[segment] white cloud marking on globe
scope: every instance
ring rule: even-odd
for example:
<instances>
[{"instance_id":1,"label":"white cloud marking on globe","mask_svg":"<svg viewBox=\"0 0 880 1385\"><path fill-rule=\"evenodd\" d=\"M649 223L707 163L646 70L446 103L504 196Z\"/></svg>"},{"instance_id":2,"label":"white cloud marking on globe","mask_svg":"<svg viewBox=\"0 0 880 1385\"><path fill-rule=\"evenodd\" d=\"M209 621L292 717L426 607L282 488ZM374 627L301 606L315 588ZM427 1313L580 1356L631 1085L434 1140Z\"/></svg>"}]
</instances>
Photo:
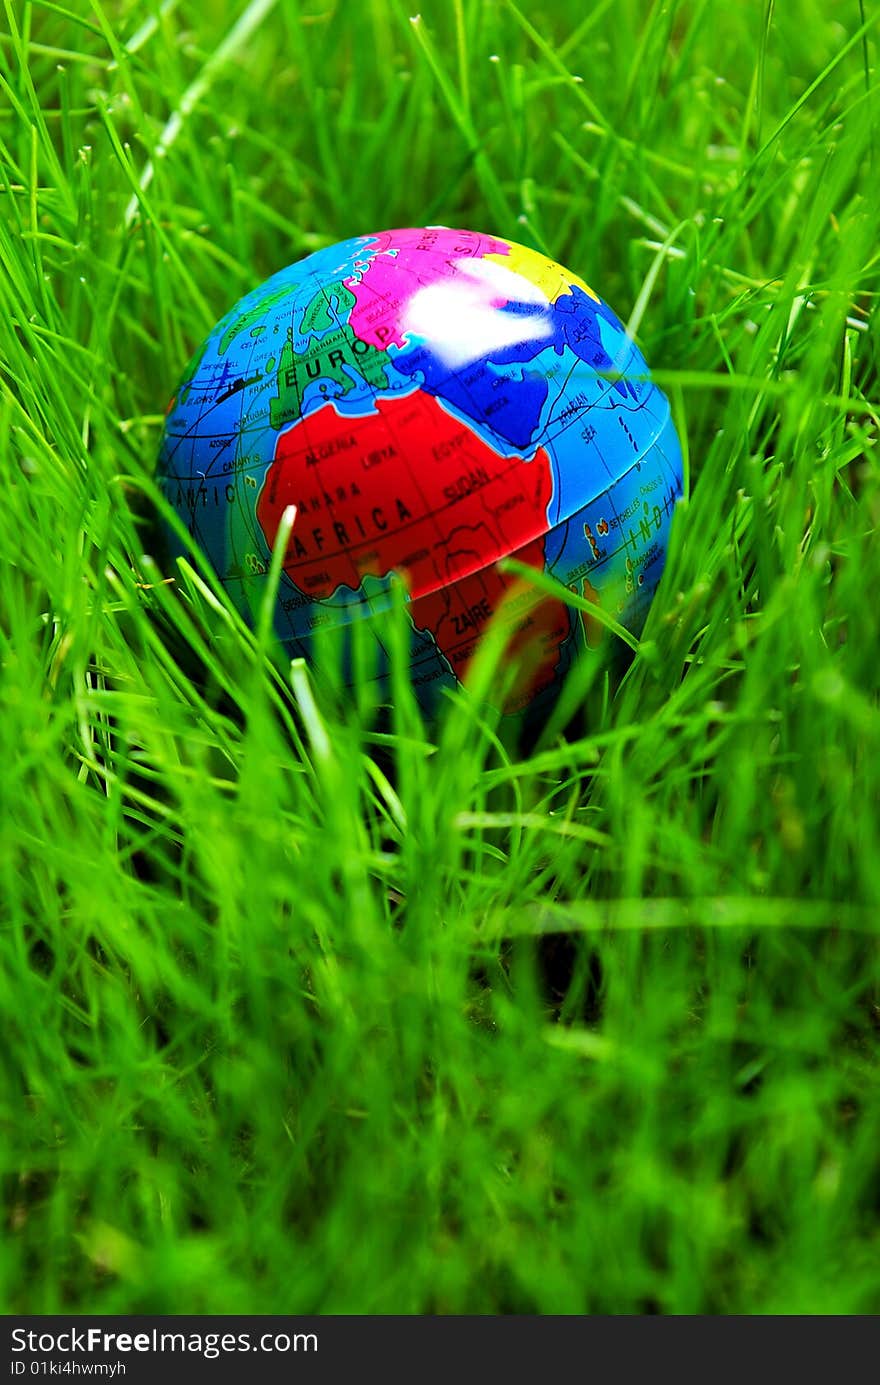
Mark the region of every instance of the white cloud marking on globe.
<instances>
[{"instance_id":1,"label":"white cloud marking on globe","mask_svg":"<svg viewBox=\"0 0 880 1385\"><path fill-rule=\"evenodd\" d=\"M554 334L549 312L551 302L542 289L521 275L496 262L465 257L451 262L458 276L443 283L432 283L416 291L406 306L402 324L404 332L430 340L432 350L451 369L461 368L477 359L518 343L546 339ZM545 310L524 316L499 312L499 305L508 302L532 305Z\"/></svg>"}]
</instances>

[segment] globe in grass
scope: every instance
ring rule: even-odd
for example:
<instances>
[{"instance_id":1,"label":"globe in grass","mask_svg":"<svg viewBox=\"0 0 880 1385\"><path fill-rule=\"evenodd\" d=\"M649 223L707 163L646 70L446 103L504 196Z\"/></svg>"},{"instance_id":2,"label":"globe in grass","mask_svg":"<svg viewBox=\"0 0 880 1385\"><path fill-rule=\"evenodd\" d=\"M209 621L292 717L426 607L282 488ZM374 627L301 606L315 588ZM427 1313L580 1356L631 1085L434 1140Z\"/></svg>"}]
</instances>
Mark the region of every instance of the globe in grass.
<instances>
[{"instance_id":1,"label":"globe in grass","mask_svg":"<svg viewBox=\"0 0 880 1385\"><path fill-rule=\"evenodd\" d=\"M347 626L390 605L395 576L405 583L411 632L411 673L426 705L463 679L482 633L494 615L508 633L506 711L552 695L578 653L601 638L602 622L545 590L540 600L524 577L499 565L506 558L551 576L637 634L660 578L674 502L681 492L682 457L666 397L651 380L644 359L616 316L584 281L545 256L497 236L435 227L368 234L323 249L277 273L238 302L213 329L191 362L169 406L158 469L165 492L240 609L250 619L260 607L276 541L286 543L274 614L276 633L292 657L311 655L318 626Z\"/></svg>"}]
</instances>

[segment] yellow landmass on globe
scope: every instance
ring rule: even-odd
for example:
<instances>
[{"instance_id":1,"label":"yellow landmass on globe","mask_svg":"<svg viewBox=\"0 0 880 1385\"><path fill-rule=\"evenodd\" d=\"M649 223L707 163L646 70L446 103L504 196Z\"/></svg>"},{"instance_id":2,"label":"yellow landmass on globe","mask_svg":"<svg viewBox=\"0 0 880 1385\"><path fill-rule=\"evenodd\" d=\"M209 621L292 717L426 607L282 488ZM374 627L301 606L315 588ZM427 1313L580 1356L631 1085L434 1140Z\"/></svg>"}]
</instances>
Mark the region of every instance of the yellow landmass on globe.
<instances>
[{"instance_id":1,"label":"yellow landmass on globe","mask_svg":"<svg viewBox=\"0 0 880 1385\"><path fill-rule=\"evenodd\" d=\"M576 285L597 302L599 298L583 279L567 271L555 261L527 247L508 241L509 249L507 254L488 252L483 258L495 261L507 268L522 275L535 285L553 302L562 294L571 292L572 285Z\"/></svg>"}]
</instances>

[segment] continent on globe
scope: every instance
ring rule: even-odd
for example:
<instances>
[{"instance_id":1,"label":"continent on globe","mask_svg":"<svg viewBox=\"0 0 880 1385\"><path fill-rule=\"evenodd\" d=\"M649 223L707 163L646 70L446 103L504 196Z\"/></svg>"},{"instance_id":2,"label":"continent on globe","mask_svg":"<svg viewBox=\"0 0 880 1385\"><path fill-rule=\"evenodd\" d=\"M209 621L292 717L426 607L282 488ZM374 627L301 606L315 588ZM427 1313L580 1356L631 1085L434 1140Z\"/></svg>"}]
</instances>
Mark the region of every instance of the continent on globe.
<instances>
[{"instance_id":1,"label":"continent on globe","mask_svg":"<svg viewBox=\"0 0 880 1385\"><path fill-rule=\"evenodd\" d=\"M506 657L515 670L511 686L505 694L504 711L516 711L555 682L564 645L571 635L570 611L563 601L545 596L536 600L533 590L523 580L490 565L412 602L411 614L414 625L429 632L458 680L463 682L483 630L492 618L500 620L508 634ZM536 540L509 556L541 572L545 566L544 540Z\"/></svg>"},{"instance_id":2,"label":"continent on globe","mask_svg":"<svg viewBox=\"0 0 880 1385\"><path fill-rule=\"evenodd\" d=\"M342 585L356 591L365 576L405 575L412 600L487 566L546 533L546 514L552 491L552 474L546 454L540 447L529 461L501 455L431 395L417 391L401 398L377 399L375 413L345 419L331 401L282 434L257 501L256 512L268 549L272 548L282 514L292 504L298 512L282 568L293 583L314 597L327 597Z\"/></svg>"},{"instance_id":3,"label":"continent on globe","mask_svg":"<svg viewBox=\"0 0 880 1385\"><path fill-rule=\"evenodd\" d=\"M491 253L506 253L506 243L495 238L468 232L449 232L441 227L383 233L363 239L369 243L369 252L354 261L355 272L345 283L355 300L350 319L353 330L362 339L381 349L392 344L400 348L406 345L402 323L411 301L426 288L439 283L448 288L456 273L455 261L470 259L480 260Z\"/></svg>"},{"instance_id":4,"label":"continent on globe","mask_svg":"<svg viewBox=\"0 0 880 1385\"><path fill-rule=\"evenodd\" d=\"M303 415L306 390L312 381L323 380L335 385L337 396L354 389L359 377L377 391L387 389L389 360L384 349L376 347L356 335L346 316L354 300L341 281L315 297L304 311L301 329L307 343L299 352L295 349L292 329L288 332L277 367L277 394L270 399L270 423L275 430Z\"/></svg>"},{"instance_id":5,"label":"continent on globe","mask_svg":"<svg viewBox=\"0 0 880 1385\"><path fill-rule=\"evenodd\" d=\"M601 305L601 301L583 279L567 270L551 259L528 247L509 242L501 243L499 250L486 252L486 260L494 260L528 280L545 295L550 302L555 302L561 294L570 293L575 286Z\"/></svg>"}]
</instances>

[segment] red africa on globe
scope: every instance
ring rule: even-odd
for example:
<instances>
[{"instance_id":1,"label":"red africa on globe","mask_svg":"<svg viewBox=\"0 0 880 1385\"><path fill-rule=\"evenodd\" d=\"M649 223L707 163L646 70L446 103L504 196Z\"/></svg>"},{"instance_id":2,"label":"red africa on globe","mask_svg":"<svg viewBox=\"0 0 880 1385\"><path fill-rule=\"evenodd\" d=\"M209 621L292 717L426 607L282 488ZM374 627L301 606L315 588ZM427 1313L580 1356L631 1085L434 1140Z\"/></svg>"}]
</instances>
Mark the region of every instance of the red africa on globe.
<instances>
[{"instance_id":1,"label":"red africa on globe","mask_svg":"<svg viewBox=\"0 0 880 1385\"><path fill-rule=\"evenodd\" d=\"M508 556L543 571L547 508L552 494L552 474L546 453L539 447L530 461L497 453L432 395L418 391L401 399L377 398L374 414L346 418L330 401L282 434L257 502L256 516L271 549L285 508L295 504L298 513L283 566L292 583L315 600L329 598L341 585L357 590L366 574L381 578L395 571L409 583L413 624L430 632L458 678L463 677L482 626L501 607L515 628L509 650L525 661L506 704L508 710L529 700L553 679L560 647L570 631L566 605L549 597L536 603L525 583L496 569L497 558ZM417 475L407 458L421 458Z\"/></svg>"}]
</instances>

